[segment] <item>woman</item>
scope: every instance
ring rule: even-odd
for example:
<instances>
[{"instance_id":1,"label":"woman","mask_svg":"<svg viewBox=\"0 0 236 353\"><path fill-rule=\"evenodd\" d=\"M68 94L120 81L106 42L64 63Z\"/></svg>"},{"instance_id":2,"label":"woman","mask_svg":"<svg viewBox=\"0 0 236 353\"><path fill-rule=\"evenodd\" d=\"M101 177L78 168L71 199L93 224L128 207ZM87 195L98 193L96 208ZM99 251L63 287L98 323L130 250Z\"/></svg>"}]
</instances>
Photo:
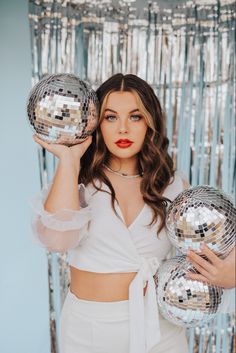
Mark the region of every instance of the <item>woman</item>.
<instances>
[{"instance_id":1,"label":"woman","mask_svg":"<svg viewBox=\"0 0 236 353\"><path fill-rule=\"evenodd\" d=\"M59 158L57 169L53 181L48 190L44 190L41 200L35 208L36 214L33 223L33 228L39 240L48 250L58 252L68 252L71 278L70 287L62 310L60 324L60 337L61 353L183 353L188 353L187 342L184 329L171 324L160 315L156 299L155 286L153 277L162 261L169 257L173 249L166 235L165 224L165 211L168 201L173 200L188 184L178 172L174 172L173 162L167 152L168 140L165 134L165 123L160 104L152 89L146 82L134 75L116 74L98 87L97 94L101 105L99 125L94 134L81 144L70 147L46 143L34 136L35 141ZM196 254L189 254L196 266L203 270L199 275L208 280L208 273L214 281L230 287L233 280L229 275L227 281L215 263L216 258L208 248L207 251L212 263L207 263ZM228 268L233 266L229 260ZM199 259L204 262L199 265Z\"/></svg>"}]
</instances>

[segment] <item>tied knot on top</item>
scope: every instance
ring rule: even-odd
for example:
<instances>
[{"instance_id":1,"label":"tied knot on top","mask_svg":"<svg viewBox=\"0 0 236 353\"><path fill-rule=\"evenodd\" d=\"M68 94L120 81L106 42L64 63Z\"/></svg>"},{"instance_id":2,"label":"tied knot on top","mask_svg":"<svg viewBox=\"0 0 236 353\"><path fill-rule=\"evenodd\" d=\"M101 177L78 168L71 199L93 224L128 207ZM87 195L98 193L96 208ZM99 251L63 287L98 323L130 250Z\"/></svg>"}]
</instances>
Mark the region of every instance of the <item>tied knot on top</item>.
<instances>
[{"instance_id":1,"label":"tied knot on top","mask_svg":"<svg viewBox=\"0 0 236 353\"><path fill-rule=\"evenodd\" d=\"M160 263L156 257L147 258L141 257L141 270L143 277L143 287L145 287L147 283L148 280L152 279L155 274L157 271L160 265Z\"/></svg>"},{"instance_id":2,"label":"tied knot on top","mask_svg":"<svg viewBox=\"0 0 236 353\"><path fill-rule=\"evenodd\" d=\"M152 347L153 347L160 341L161 337L159 319L159 315L154 278L160 264L157 257L153 257L147 258L140 256L140 268L136 276L129 286L129 296L130 300L129 304L130 316L130 349L129 353L148 353ZM144 296L143 289L147 284L147 289Z\"/></svg>"}]
</instances>

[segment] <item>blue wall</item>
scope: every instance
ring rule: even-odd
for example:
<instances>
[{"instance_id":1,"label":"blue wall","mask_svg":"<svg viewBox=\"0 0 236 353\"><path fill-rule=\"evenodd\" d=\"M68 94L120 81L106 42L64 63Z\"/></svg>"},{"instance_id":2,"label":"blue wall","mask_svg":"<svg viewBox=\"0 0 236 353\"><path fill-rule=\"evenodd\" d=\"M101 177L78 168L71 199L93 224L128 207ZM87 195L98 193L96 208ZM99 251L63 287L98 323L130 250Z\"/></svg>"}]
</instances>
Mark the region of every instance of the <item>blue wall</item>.
<instances>
[{"instance_id":1,"label":"blue wall","mask_svg":"<svg viewBox=\"0 0 236 353\"><path fill-rule=\"evenodd\" d=\"M1 197L0 210L1 225L0 232L1 249L0 256L0 353L50 353L49 338L48 295L47 276L47 261L45 252L32 242L30 230L30 211L29 200L40 188L36 145L31 139L32 134L26 123L26 101L31 85L31 70L30 41L28 19L28 2L24 0L0 0L0 102L1 106L0 123L0 193Z\"/></svg>"}]
</instances>

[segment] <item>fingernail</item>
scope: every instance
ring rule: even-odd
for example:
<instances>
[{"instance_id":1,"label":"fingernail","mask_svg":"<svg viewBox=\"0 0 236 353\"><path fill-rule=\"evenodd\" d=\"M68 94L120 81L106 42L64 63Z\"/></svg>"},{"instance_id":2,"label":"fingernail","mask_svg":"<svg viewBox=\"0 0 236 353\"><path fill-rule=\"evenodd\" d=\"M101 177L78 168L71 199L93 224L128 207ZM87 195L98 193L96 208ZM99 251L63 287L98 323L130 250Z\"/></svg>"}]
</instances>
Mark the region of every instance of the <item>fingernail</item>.
<instances>
[{"instance_id":1,"label":"fingernail","mask_svg":"<svg viewBox=\"0 0 236 353\"><path fill-rule=\"evenodd\" d=\"M204 249L205 247L205 243L201 243L200 246L201 249Z\"/></svg>"}]
</instances>

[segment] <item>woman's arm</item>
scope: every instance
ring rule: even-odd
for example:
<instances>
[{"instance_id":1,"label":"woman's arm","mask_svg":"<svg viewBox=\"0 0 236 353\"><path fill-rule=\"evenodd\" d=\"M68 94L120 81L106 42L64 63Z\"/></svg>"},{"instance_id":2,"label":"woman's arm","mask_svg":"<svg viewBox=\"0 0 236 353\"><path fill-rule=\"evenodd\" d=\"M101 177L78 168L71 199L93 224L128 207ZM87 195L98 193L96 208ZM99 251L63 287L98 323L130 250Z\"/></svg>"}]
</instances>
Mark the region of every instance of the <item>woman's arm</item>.
<instances>
[{"instance_id":1,"label":"woman's arm","mask_svg":"<svg viewBox=\"0 0 236 353\"><path fill-rule=\"evenodd\" d=\"M45 210L51 213L53 213L61 209L79 210L80 208L78 189L78 180L80 165L80 160L75 165L75 163L70 153L64 153L60 159L57 168L50 191L44 205Z\"/></svg>"},{"instance_id":2,"label":"woman's arm","mask_svg":"<svg viewBox=\"0 0 236 353\"><path fill-rule=\"evenodd\" d=\"M80 209L78 193L78 179L80 168L80 160L82 156L90 145L92 141L92 137L91 136L81 143L70 147L58 144L50 144L43 141L34 134L34 140L44 148L56 156L59 160L57 168L53 181L52 186L45 203L45 209L49 212L54 212L64 208L69 209L76 210Z\"/></svg>"},{"instance_id":3,"label":"woman's arm","mask_svg":"<svg viewBox=\"0 0 236 353\"><path fill-rule=\"evenodd\" d=\"M50 188L45 190L41 191L40 195L33 200L32 205L33 210L32 227L37 242L44 247L53 252L65 252L77 246L84 234L85 229L91 217L91 211L89 207L81 207L81 202L86 203L80 199L84 192L79 192L78 187L78 179L80 167L80 158L91 142L91 138L79 145L74 146L70 148L61 145L49 144L35 137L35 141L59 158L57 169Z\"/></svg>"}]
</instances>

